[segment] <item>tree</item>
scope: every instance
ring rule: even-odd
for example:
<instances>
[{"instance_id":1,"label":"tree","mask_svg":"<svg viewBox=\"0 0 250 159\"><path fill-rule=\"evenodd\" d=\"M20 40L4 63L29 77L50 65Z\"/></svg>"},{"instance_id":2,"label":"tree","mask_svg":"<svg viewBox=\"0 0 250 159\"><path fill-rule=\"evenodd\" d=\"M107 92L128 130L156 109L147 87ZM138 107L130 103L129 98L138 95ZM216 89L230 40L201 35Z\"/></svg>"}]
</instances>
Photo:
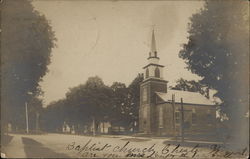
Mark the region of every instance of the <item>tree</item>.
<instances>
[{"instance_id":1,"label":"tree","mask_svg":"<svg viewBox=\"0 0 250 159\"><path fill-rule=\"evenodd\" d=\"M65 115L67 112L67 110L65 108L65 99L63 99L53 102L51 102L47 107L42 110L41 115L41 123L42 129L48 132L57 132L61 130L64 122L65 120Z\"/></svg>"},{"instance_id":2,"label":"tree","mask_svg":"<svg viewBox=\"0 0 250 159\"><path fill-rule=\"evenodd\" d=\"M200 84L200 83L193 80L189 81L182 78L181 77L178 81L177 79L177 82L175 86L173 87L171 87L171 89L178 90L180 90L194 92L198 92L202 94L203 95L205 94L204 87L204 86Z\"/></svg>"},{"instance_id":3,"label":"tree","mask_svg":"<svg viewBox=\"0 0 250 159\"><path fill-rule=\"evenodd\" d=\"M66 103L67 103L64 109L65 112L66 110L65 118L65 122L67 122L70 126L74 125L83 124L87 123L91 121L90 111L90 110L88 107L87 101L85 99L86 91L85 85L82 84L78 86L70 89L66 94Z\"/></svg>"},{"instance_id":4,"label":"tree","mask_svg":"<svg viewBox=\"0 0 250 159\"><path fill-rule=\"evenodd\" d=\"M245 1L206 1L205 4L204 9L192 16L188 31L189 35L188 39L188 43L183 45L183 48L178 55L185 60L188 69L202 77L201 83L206 85L218 91L215 95L220 98L223 102L221 106L223 112L226 113L230 121L232 130L230 131L233 136L238 138L232 139L230 141L237 143L238 147L241 143L246 143L248 136L247 132L248 128L248 122L245 116L248 110L248 87L249 89L248 79L249 65L248 67L249 53L249 2Z\"/></svg>"},{"instance_id":5,"label":"tree","mask_svg":"<svg viewBox=\"0 0 250 159\"><path fill-rule=\"evenodd\" d=\"M1 74L2 86L1 90L2 104L2 110L4 115L5 123L10 122L15 127L22 128L23 129L25 125L25 102L27 102L31 99L29 92L36 96L42 94L39 83L47 71L47 66L50 62L51 49L55 46L55 36L49 23L43 14L42 15L35 11L29 0L10 0L2 2L1 11L2 12L1 19L1 34L2 38L1 43L2 50L1 59Z\"/></svg>"},{"instance_id":6,"label":"tree","mask_svg":"<svg viewBox=\"0 0 250 159\"><path fill-rule=\"evenodd\" d=\"M112 97L112 92L110 88L108 86L104 85L103 81L97 76L95 77L90 77L87 81L85 85L86 91L82 99L86 102L90 111L90 116L94 117L95 119L99 120L103 119L104 116L108 115L110 108L110 100Z\"/></svg>"},{"instance_id":7,"label":"tree","mask_svg":"<svg viewBox=\"0 0 250 159\"><path fill-rule=\"evenodd\" d=\"M123 83L118 82L114 82L111 86L112 92L113 93L112 98L112 108L111 108L109 117L113 125L116 125L123 126L127 127L128 123L128 121L124 118L126 118L128 102L128 90L125 84Z\"/></svg>"},{"instance_id":8,"label":"tree","mask_svg":"<svg viewBox=\"0 0 250 159\"><path fill-rule=\"evenodd\" d=\"M137 123L137 125L133 125L135 130L139 129L138 128L139 118L139 114L140 98L140 84L143 80L143 74L138 74L137 76L128 87L129 93L129 108L130 122L134 124Z\"/></svg>"},{"instance_id":9,"label":"tree","mask_svg":"<svg viewBox=\"0 0 250 159\"><path fill-rule=\"evenodd\" d=\"M39 122L40 124L39 120L40 114L43 108L42 105L43 107L42 99L39 98L35 96L33 96L28 103L28 106L29 110L28 108L29 120L29 129L34 130L36 131L34 132L38 132L39 128Z\"/></svg>"},{"instance_id":10,"label":"tree","mask_svg":"<svg viewBox=\"0 0 250 159\"><path fill-rule=\"evenodd\" d=\"M44 130L49 131L56 131L61 129L64 122L75 128L75 131L79 133L83 132L84 125L88 125L92 124L94 118L96 128L99 122L106 121L110 121L113 125L124 126L127 130L134 127L134 123L137 121L138 124L139 99L140 89L139 84L143 80L143 76L140 73L127 88L125 83L115 82L109 87L104 84L101 78L97 76L88 78L85 84L81 84L73 88L70 88L66 94L66 98L50 103L43 111L41 119Z\"/></svg>"},{"instance_id":11,"label":"tree","mask_svg":"<svg viewBox=\"0 0 250 159\"><path fill-rule=\"evenodd\" d=\"M104 84L101 78L97 76L94 77L92 77L88 78L88 79L84 85L80 85L76 87L70 89L70 91L66 93L66 99L69 111L67 112L71 112L67 115L69 121L75 126L89 123L93 120L97 126L100 121L106 120L110 112L112 104L112 92L111 88L110 88Z\"/></svg>"},{"instance_id":12,"label":"tree","mask_svg":"<svg viewBox=\"0 0 250 159\"><path fill-rule=\"evenodd\" d=\"M112 97L113 108L111 111L113 115L111 115L112 119L112 123L120 126L124 126L127 130L133 128L134 131L136 128L134 124L137 123L136 127L137 125L138 127L138 116L140 100L140 83L141 83L143 79L143 75L142 74L138 74L138 75L131 83L127 88L125 84L117 82L114 82L111 88L113 91L113 99Z\"/></svg>"}]
</instances>

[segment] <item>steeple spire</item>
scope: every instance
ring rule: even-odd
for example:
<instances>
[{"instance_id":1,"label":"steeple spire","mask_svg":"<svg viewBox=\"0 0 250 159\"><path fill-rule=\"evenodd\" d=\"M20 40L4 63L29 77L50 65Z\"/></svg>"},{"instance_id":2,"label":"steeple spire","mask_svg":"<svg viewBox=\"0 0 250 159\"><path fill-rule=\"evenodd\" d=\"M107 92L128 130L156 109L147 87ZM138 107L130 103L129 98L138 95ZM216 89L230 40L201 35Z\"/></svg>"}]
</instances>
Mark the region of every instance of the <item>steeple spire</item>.
<instances>
[{"instance_id":1,"label":"steeple spire","mask_svg":"<svg viewBox=\"0 0 250 159\"><path fill-rule=\"evenodd\" d=\"M151 49L149 54L149 58L154 57L158 58L157 57L156 44L155 36L154 31L154 30L153 28L152 34L151 45Z\"/></svg>"}]
</instances>

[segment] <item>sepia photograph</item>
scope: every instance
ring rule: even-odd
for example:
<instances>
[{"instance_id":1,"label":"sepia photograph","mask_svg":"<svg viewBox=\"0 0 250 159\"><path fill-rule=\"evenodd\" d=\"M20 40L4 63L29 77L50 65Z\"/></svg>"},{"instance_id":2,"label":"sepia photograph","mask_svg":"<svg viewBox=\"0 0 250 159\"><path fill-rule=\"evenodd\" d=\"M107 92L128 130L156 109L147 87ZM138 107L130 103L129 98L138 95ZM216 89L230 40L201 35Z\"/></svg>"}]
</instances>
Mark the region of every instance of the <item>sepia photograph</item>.
<instances>
[{"instance_id":1,"label":"sepia photograph","mask_svg":"<svg viewBox=\"0 0 250 159\"><path fill-rule=\"evenodd\" d=\"M229 158L236 159L249 159L249 52L250 48L249 33L249 0L0 0L0 38L1 62L0 66L1 92L1 158L127 158L178 159L183 158L210 159L214 158L219 159Z\"/></svg>"}]
</instances>

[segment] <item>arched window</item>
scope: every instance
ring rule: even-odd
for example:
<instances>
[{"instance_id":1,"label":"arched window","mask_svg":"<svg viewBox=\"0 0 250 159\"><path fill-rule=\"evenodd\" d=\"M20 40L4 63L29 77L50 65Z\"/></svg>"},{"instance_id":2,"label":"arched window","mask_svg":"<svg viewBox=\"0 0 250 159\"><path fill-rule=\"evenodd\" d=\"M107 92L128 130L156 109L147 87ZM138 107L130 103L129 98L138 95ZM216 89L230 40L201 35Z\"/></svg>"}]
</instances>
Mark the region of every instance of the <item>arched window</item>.
<instances>
[{"instance_id":1,"label":"arched window","mask_svg":"<svg viewBox=\"0 0 250 159\"><path fill-rule=\"evenodd\" d=\"M155 50L154 55L156 58L157 56L157 52Z\"/></svg>"},{"instance_id":2,"label":"arched window","mask_svg":"<svg viewBox=\"0 0 250 159\"><path fill-rule=\"evenodd\" d=\"M160 77L160 71L158 67L156 67L155 72L155 77Z\"/></svg>"},{"instance_id":3,"label":"arched window","mask_svg":"<svg viewBox=\"0 0 250 159\"><path fill-rule=\"evenodd\" d=\"M149 76L149 71L147 67L146 72L146 78L150 77Z\"/></svg>"}]
</instances>

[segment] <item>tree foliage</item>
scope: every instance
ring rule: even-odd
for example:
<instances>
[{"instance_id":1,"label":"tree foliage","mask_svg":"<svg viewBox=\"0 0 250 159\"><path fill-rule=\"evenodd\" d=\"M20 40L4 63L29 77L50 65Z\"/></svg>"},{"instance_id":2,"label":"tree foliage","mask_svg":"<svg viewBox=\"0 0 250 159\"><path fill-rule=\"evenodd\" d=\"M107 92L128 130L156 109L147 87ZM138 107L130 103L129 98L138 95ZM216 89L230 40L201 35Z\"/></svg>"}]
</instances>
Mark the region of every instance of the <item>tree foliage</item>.
<instances>
[{"instance_id":1,"label":"tree foliage","mask_svg":"<svg viewBox=\"0 0 250 159\"><path fill-rule=\"evenodd\" d=\"M140 84L143 80L143 74L138 74L137 76L128 87L129 95L129 101L130 111L132 114L131 113L131 118L132 120L137 122L138 124L139 117L139 113L140 97Z\"/></svg>"},{"instance_id":2,"label":"tree foliage","mask_svg":"<svg viewBox=\"0 0 250 159\"><path fill-rule=\"evenodd\" d=\"M55 131L60 131L64 121L65 121L66 114L69 113L66 106L65 100L58 100L58 101L50 103L48 107L44 108L41 113L41 116L40 120L41 124L41 129L47 131L52 132L50 131L57 132Z\"/></svg>"},{"instance_id":3,"label":"tree foliage","mask_svg":"<svg viewBox=\"0 0 250 159\"><path fill-rule=\"evenodd\" d=\"M51 49L55 46L55 36L49 23L45 16L35 11L30 1L26 0L8 0L2 2L1 11L2 12L1 19L1 34L2 38L1 43L1 69L2 87L1 89L3 102L2 103L2 107L6 114L7 122L11 122L12 124L20 127L24 127L24 116L25 108L24 103L29 101L31 98L28 93L29 92L34 95L38 95L42 93L40 88L39 83L47 71L47 66L50 62Z\"/></svg>"},{"instance_id":4,"label":"tree foliage","mask_svg":"<svg viewBox=\"0 0 250 159\"><path fill-rule=\"evenodd\" d=\"M112 98L114 106L115 109L113 111L115 115L113 117L113 123L115 123L119 125L124 126L129 129L130 128L136 129L135 125L133 124L136 122L138 123L139 102L140 92L140 83L141 83L143 79L143 75L139 74L138 75L131 83L127 88L124 84L115 82L111 87L113 91L113 98Z\"/></svg>"},{"instance_id":5,"label":"tree foliage","mask_svg":"<svg viewBox=\"0 0 250 159\"><path fill-rule=\"evenodd\" d=\"M202 84L199 83L201 82L197 82L193 80L189 81L182 78L181 77L178 81L177 79L177 82L175 86L173 87L171 87L171 89L178 90L180 90L194 92L198 92L202 94L203 96L205 93L204 87L205 88Z\"/></svg>"},{"instance_id":6,"label":"tree foliage","mask_svg":"<svg viewBox=\"0 0 250 159\"><path fill-rule=\"evenodd\" d=\"M28 108L29 122L29 128L32 130L37 130L35 129L39 127L39 116L42 110L43 110L43 106L42 99L39 98L35 96L31 97L31 98L27 104L28 104Z\"/></svg>"},{"instance_id":7,"label":"tree foliage","mask_svg":"<svg viewBox=\"0 0 250 159\"><path fill-rule=\"evenodd\" d=\"M188 39L188 43L183 45L183 48L178 55L185 60L189 70L202 77L201 83L206 85L213 89L217 90L216 96L220 98L223 102L221 106L223 112L227 114L231 123L231 127L235 129L235 134L238 133L237 136L245 136L246 129L248 124L246 123L245 114L248 110L248 90L249 86L248 81L249 63L249 2L245 1L225 1L222 0L218 1L206 1L204 8L192 16L188 31L189 35ZM240 134L238 130L242 130Z\"/></svg>"},{"instance_id":8,"label":"tree foliage","mask_svg":"<svg viewBox=\"0 0 250 159\"><path fill-rule=\"evenodd\" d=\"M112 123L112 125L117 125L122 126L127 129L135 128L134 122L138 122L139 96L139 85L143 78L143 75L138 75L128 87L123 83L118 82L114 82L110 87L105 85L100 77L97 76L88 78L89 79L85 83L70 89L66 94L66 98L61 100L56 101L49 104L45 109L42 116L43 129L49 131L60 131L65 121L69 126L76 128L76 131L80 133L83 132L84 125L90 125L93 121L94 118L97 126L99 122L108 121Z\"/></svg>"},{"instance_id":9,"label":"tree foliage","mask_svg":"<svg viewBox=\"0 0 250 159\"><path fill-rule=\"evenodd\" d=\"M127 122L129 122L125 119L128 113L128 90L125 84L123 83L118 82L114 82L111 86L112 92L113 93L112 98L112 106L111 110L112 116L110 116L110 118L113 124L123 125L127 125Z\"/></svg>"},{"instance_id":10,"label":"tree foliage","mask_svg":"<svg viewBox=\"0 0 250 159\"><path fill-rule=\"evenodd\" d=\"M248 5L242 1L217 1L215 2L206 2L205 8L191 18L191 22L189 26L189 39L188 43L183 45L183 48L180 52L180 57L184 59L188 65L188 69L202 77L202 83L210 86L219 92L215 95L223 100L224 104L229 106L233 103L241 103L246 95L246 91L247 81L246 76L248 67L249 39L249 24Z\"/></svg>"}]
</instances>

